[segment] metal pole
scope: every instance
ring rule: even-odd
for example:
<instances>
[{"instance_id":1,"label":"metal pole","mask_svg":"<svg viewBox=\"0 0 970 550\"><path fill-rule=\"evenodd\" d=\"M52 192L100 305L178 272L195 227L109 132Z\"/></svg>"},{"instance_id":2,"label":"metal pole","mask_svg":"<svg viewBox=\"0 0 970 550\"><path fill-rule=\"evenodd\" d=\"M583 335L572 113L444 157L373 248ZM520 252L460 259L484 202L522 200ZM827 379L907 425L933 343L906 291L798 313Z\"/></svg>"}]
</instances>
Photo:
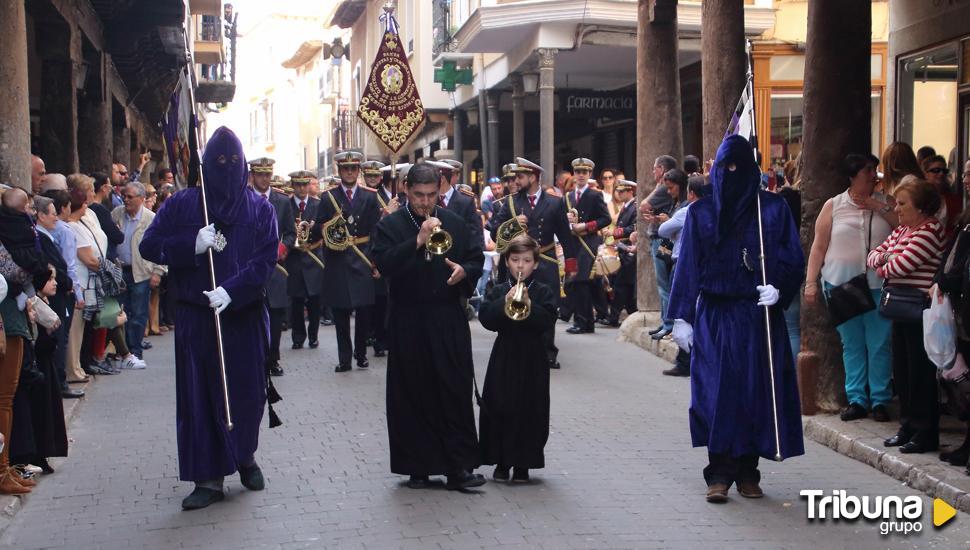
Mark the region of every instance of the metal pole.
<instances>
[{"instance_id":1,"label":"metal pole","mask_svg":"<svg viewBox=\"0 0 970 550\"><path fill-rule=\"evenodd\" d=\"M223 340L220 313L213 309L213 313L216 332L216 341L219 369L223 393L223 402L225 409L225 414L227 430L231 431L234 426L232 421L228 390ZM190 64L186 69L188 77L187 81L191 111L195 119L195 102L193 82L194 78L191 65L192 57L186 41L186 51ZM198 172L198 178L202 200L204 223L205 227L210 224L203 171L201 167L201 156ZM211 247L206 253L209 267L210 284L212 291L217 288L214 266L214 256ZM194 130L197 146L201 144L197 120Z\"/></svg>"},{"instance_id":2,"label":"metal pole","mask_svg":"<svg viewBox=\"0 0 970 550\"><path fill-rule=\"evenodd\" d=\"M764 306L766 334L771 389L772 407L776 448L775 461L781 461L782 457L780 451L780 439L775 382L772 335L770 315L770 306ZM763 285L768 286L766 271L764 238L760 194L760 188L757 192L757 214L759 235L760 255L760 259Z\"/></svg>"}]
</instances>

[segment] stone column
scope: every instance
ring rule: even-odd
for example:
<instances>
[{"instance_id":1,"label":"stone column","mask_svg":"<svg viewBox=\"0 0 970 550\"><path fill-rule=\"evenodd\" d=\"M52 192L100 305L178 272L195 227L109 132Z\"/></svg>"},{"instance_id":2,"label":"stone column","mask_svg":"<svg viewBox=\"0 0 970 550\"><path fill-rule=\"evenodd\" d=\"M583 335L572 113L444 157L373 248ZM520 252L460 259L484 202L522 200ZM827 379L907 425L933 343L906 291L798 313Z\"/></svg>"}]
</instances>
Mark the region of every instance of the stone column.
<instances>
[{"instance_id":1,"label":"stone column","mask_svg":"<svg viewBox=\"0 0 970 550\"><path fill-rule=\"evenodd\" d=\"M71 35L75 30L68 32L63 27L53 26L38 26L38 35L46 37L37 44L41 60L41 95L40 102L41 122L40 127L42 148L47 171L68 174L78 172L77 131L76 66L71 57Z\"/></svg>"},{"instance_id":2,"label":"stone column","mask_svg":"<svg viewBox=\"0 0 970 550\"><path fill-rule=\"evenodd\" d=\"M486 168L486 179L492 177L500 176L500 163L499 136L499 110L500 96L501 92L497 91L492 91L487 94L486 102L488 131L488 164Z\"/></svg>"},{"instance_id":3,"label":"stone column","mask_svg":"<svg viewBox=\"0 0 970 550\"><path fill-rule=\"evenodd\" d=\"M638 182L637 201L646 198L655 186L652 172L654 161L660 155L670 155L679 160L683 156L679 67L678 62L678 35L676 14L677 0L639 0L638 13L637 60L637 161L636 178ZM656 278L645 225L638 222L638 239L642 246L638 246L637 293L638 310L659 312L660 304L656 286Z\"/></svg>"},{"instance_id":4,"label":"stone column","mask_svg":"<svg viewBox=\"0 0 970 550\"><path fill-rule=\"evenodd\" d=\"M525 94L522 75L518 73L512 73L510 77L512 88L513 135L513 156L516 157L524 156L524 108Z\"/></svg>"},{"instance_id":5,"label":"stone column","mask_svg":"<svg viewBox=\"0 0 970 550\"><path fill-rule=\"evenodd\" d=\"M743 0L705 0L702 4L702 96L703 128L703 159L713 159L734 111L746 80L747 57L745 51Z\"/></svg>"},{"instance_id":6,"label":"stone column","mask_svg":"<svg viewBox=\"0 0 970 550\"><path fill-rule=\"evenodd\" d=\"M801 156L802 194L801 234L803 247L807 258L814 236L816 218L825 201L843 191L848 183L838 170L842 158L849 152L867 154L870 150L870 104L871 7L869 2L846 2L839 0L818 0L809 3L807 44L804 83L803 151ZM844 403L844 373L841 360L841 342L821 304L810 307L804 304L801 311L801 352L798 359L803 411L810 414L815 405L822 410L835 411Z\"/></svg>"},{"instance_id":7,"label":"stone column","mask_svg":"<svg viewBox=\"0 0 970 550\"><path fill-rule=\"evenodd\" d=\"M0 19L0 49L3 53L0 57L0 82L4 82L4 90L0 97L0 179L0 183L10 184L30 191L31 185L27 42L25 11L24 3L19 1L6 4L4 15Z\"/></svg>"},{"instance_id":8,"label":"stone column","mask_svg":"<svg viewBox=\"0 0 970 550\"><path fill-rule=\"evenodd\" d=\"M78 151L80 168L82 172L87 173L95 172L110 173L113 156L113 133L110 100L92 100L80 102L79 107L78 132Z\"/></svg>"},{"instance_id":9,"label":"stone column","mask_svg":"<svg viewBox=\"0 0 970 550\"><path fill-rule=\"evenodd\" d=\"M464 109L457 108L452 111L452 130L453 134L452 145L453 152L455 159L464 164L464 132L466 124L466 118ZM462 175L461 181L465 182L469 181L467 177L467 168Z\"/></svg>"},{"instance_id":10,"label":"stone column","mask_svg":"<svg viewBox=\"0 0 970 550\"><path fill-rule=\"evenodd\" d=\"M482 87L479 92L478 103L478 122L480 133L480 144L481 156L483 179L487 180L490 164L490 155L496 154L489 149L486 97L487 91Z\"/></svg>"},{"instance_id":11,"label":"stone column","mask_svg":"<svg viewBox=\"0 0 970 550\"><path fill-rule=\"evenodd\" d=\"M555 124L554 120L555 106L555 99L554 92L555 88L554 75L556 49L541 48L537 50L539 61L539 83L540 121L540 163L543 171L541 184L546 188L554 183L554 177L555 161L554 157L555 145Z\"/></svg>"}]
</instances>

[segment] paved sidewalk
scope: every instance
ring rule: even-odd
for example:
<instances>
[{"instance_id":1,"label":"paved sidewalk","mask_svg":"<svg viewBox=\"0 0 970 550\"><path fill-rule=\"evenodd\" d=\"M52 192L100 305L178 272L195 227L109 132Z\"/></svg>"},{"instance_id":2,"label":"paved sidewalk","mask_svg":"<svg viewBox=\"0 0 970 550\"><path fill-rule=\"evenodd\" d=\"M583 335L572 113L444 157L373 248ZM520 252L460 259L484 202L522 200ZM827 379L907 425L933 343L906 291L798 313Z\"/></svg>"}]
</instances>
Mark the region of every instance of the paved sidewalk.
<instances>
[{"instance_id":1,"label":"paved sidewalk","mask_svg":"<svg viewBox=\"0 0 970 550\"><path fill-rule=\"evenodd\" d=\"M174 415L174 374L171 336L153 338L156 348L146 353L150 368L101 379L93 384L69 431L74 441L69 459L54 462L57 473L44 479L0 539L0 546L19 549L48 548L118 549L125 548L700 548L708 544L719 548L964 548L970 546L970 518L961 514L941 531L932 528L929 498L924 498L923 532L914 535L881 537L876 523L842 521L808 522L801 489L844 489L855 495L916 495L920 493L859 462L807 440L807 455L781 464L762 462L766 499L746 501L734 493L725 505L706 505L701 470L707 461L704 449L691 449L687 426L688 380L659 375L665 363L630 344L615 342L616 330L599 330L595 335L567 336L561 323L557 337L564 369L552 373L552 423L545 470L536 472L531 486L507 486L491 482L473 494L403 488L401 477L389 474L384 402L385 360L375 359L370 370L336 374L333 328L322 328L320 349L291 351L284 333L286 376L276 380L284 399L277 407L285 425L263 430L259 459L268 480L265 492L247 492L234 476L227 479L228 501L201 511L181 512L179 503L192 487L177 480ZM481 382L493 336L473 323L475 361Z\"/></svg>"}]
</instances>

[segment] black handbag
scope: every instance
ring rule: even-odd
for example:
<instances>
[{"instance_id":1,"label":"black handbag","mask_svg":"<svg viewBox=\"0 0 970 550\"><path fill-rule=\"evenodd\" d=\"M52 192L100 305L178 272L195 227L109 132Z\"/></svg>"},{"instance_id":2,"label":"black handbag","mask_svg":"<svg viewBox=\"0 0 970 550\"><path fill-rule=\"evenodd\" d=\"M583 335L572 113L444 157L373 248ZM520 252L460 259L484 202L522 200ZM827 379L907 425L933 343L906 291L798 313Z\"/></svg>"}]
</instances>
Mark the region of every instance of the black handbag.
<instances>
[{"instance_id":1,"label":"black handbag","mask_svg":"<svg viewBox=\"0 0 970 550\"><path fill-rule=\"evenodd\" d=\"M844 283L834 287L825 292L826 302L827 307L834 324L838 326L851 319L875 309L876 305L869 287L865 267L863 272ZM864 258L868 257L871 242L872 212L870 216L866 241L866 252Z\"/></svg>"},{"instance_id":2,"label":"black handbag","mask_svg":"<svg viewBox=\"0 0 970 550\"><path fill-rule=\"evenodd\" d=\"M922 313L929 305L929 294L918 288L892 285L885 285L883 289L879 307L879 314L888 320L913 323L922 321Z\"/></svg>"}]
</instances>

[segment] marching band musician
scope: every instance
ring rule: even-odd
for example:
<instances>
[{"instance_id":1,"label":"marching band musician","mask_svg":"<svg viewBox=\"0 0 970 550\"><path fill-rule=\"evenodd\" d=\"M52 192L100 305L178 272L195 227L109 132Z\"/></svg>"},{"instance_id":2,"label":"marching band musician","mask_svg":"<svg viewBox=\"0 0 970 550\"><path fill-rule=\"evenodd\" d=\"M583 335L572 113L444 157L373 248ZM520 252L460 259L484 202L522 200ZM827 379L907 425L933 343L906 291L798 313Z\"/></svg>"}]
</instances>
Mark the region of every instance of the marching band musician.
<instances>
[{"instance_id":1,"label":"marching band musician","mask_svg":"<svg viewBox=\"0 0 970 550\"><path fill-rule=\"evenodd\" d=\"M265 157L260 157L249 162L252 188L272 205L276 214L280 239L278 257L278 262L285 262L289 252L295 243L296 238L295 227L290 222L294 217L290 200L284 193L272 187L275 160ZM266 359L266 367L271 376L281 376L285 373L280 365L280 343L283 325L286 318L286 311L289 300L287 293L287 277L284 269L275 268L265 286L265 298L270 317L270 347Z\"/></svg>"},{"instance_id":2,"label":"marching band musician","mask_svg":"<svg viewBox=\"0 0 970 550\"><path fill-rule=\"evenodd\" d=\"M224 499L223 478L238 470L242 484L250 490L263 490L266 481L255 459L260 425L267 396L264 363L270 325L261 292L276 264L279 244L278 226L273 207L247 188L246 162L240 140L224 126L215 131L205 148L202 163L210 225L204 227L200 187L194 187L178 192L165 201L144 236L139 249L145 260L169 266L169 285L179 293L176 308L179 330L175 332L175 351L179 479L195 482L195 490L181 502L185 510L203 508ZM228 430L218 363L215 322L212 309L221 315L226 377L233 428ZM206 253L212 247L217 287L212 291Z\"/></svg>"},{"instance_id":3,"label":"marching band musician","mask_svg":"<svg viewBox=\"0 0 970 550\"><path fill-rule=\"evenodd\" d=\"M620 260L620 268L618 272L611 276L612 286L615 292L609 322L609 326L619 326L619 318L621 310L625 309L629 315L637 311L636 294L636 244L631 242L636 234L637 210L635 198L637 186L636 182L620 179L615 182L614 190L622 205L618 213L616 222L612 234Z\"/></svg>"},{"instance_id":4,"label":"marching band musician","mask_svg":"<svg viewBox=\"0 0 970 550\"><path fill-rule=\"evenodd\" d=\"M536 268L536 279L550 288L556 289L556 303L558 308L560 283L559 264L555 248L556 237L563 244L566 257L571 258L580 253L572 247L574 239L570 229L564 202L548 194L540 185L542 167L520 156L510 170L515 176L519 190L501 202L501 208L493 220L491 232L492 239L499 243L510 242L515 232L523 230L539 244L539 264ZM555 326L541 335L550 368L559 368L558 349L555 344ZM508 277L503 263L499 264L499 280L503 281Z\"/></svg>"},{"instance_id":5,"label":"marching band musician","mask_svg":"<svg viewBox=\"0 0 970 550\"><path fill-rule=\"evenodd\" d=\"M288 273L287 282L287 293L290 298L290 321L292 344L292 349L302 349L305 340L311 350L319 346L318 335L320 320L320 294L323 283L323 271L319 263L310 256L313 255L319 258L321 242L301 243L306 248L298 247L288 255L285 264ZM293 192L291 207L295 215L293 227L298 227L301 222L311 222L315 220L320 201L309 195L309 185L316 177L311 171L297 171L289 174L290 182Z\"/></svg>"},{"instance_id":6,"label":"marching band musician","mask_svg":"<svg viewBox=\"0 0 970 550\"><path fill-rule=\"evenodd\" d=\"M529 234L522 232L510 241L502 256L508 276L488 292L481 305L478 317L484 328L498 333L492 348L483 388L479 430L483 464L496 464L493 480L510 481L510 468L514 468L511 477L512 483L528 483L529 469L544 468L544 447L548 439L550 410L549 371L546 367L547 354L534 343L555 328L559 293L558 279L553 287L540 280L537 270L545 263L540 256L540 246ZM516 296L519 280L521 296Z\"/></svg>"},{"instance_id":7,"label":"marching band musician","mask_svg":"<svg viewBox=\"0 0 970 550\"><path fill-rule=\"evenodd\" d=\"M447 161L426 161L439 170L440 180L438 206L451 210L464 219L478 239L483 242L484 238L481 219L477 211L476 198L473 192L457 187L461 164L457 161L449 160Z\"/></svg>"},{"instance_id":8,"label":"marching band musician","mask_svg":"<svg viewBox=\"0 0 970 550\"><path fill-rule=\"evenodd\" d=\"M373 283L375 288L375 300L372 317L372 328L371 332L373 340L374 357L386 357L387 303L387 281L382 278L376 278ZM382 210L382 215L386 215L397 209L397 197L393 197L383 184L383 172L384 164L374 159L360 164L366 186L375 190L377 200Z\"/></svg>"},{"instance_id":9,"label":"marching band musician","mask_svg":"<svg viewBox=\"0 0 970 550\"><path fill-rule=\"evenodd\" d=\"M592 300L594 285L601 283L593 272L598 249L603 242L598 230L609 225L611 220L603 195L588 184L595 164L591 159L581 157L573 160L572 165L575 182L575 188L563 196L563 201L575 245L575 254L571 259L568 255L565 263L566 281L566 292L570 297L574 318L574 325L565 332L572 334L594 333L594 316Z\"/></svg>"},{"instance_id":10,"label":"marching band musician","mask_svg":"<svg viewBox=\"0 0 970 550\"><path fill-rule=\"evenodd\" d=\"M430 475L447 475L447 488L457 490L483 485L484 476L472 472L480 463L472 398L474 372L469 325L461 303L470 296L481 273L484 259L481 240L473 235L467 223L454 212L437 206L440 175L435 167L426 162L412 166L406 179L407 201L399 210L381 219L375 234L374 255L378 268L388 280L390 290L387 377L387 422L389 438L391 472L411 476L407 486L417 489L431 486ZM442 233L452 241L450 248L436 248L440 255L430 254L429 239Z\"/></svg>"},{"instance_id":11,"label":"marching band musician","mask_svg":"<svg viewBox=\"0 0 970 550\"><path fill-rule=\"evenodd\" d=\"M363 154L353 151L342 151L334 156L341 182L322 193L311 241L324 239L324 285L322 291L322 303L332 309L335 322L338 351L338 363L334 372L351 371L351 358L355 358L358 368L365 369L369 367L366 351L375 296L374 280L380 276L370 257L370 239L372 231L382 216L375 189L357 185ZM350 334L350 318L353 311L355 319L353 343Z\"/></svg>"}]
</instances>

